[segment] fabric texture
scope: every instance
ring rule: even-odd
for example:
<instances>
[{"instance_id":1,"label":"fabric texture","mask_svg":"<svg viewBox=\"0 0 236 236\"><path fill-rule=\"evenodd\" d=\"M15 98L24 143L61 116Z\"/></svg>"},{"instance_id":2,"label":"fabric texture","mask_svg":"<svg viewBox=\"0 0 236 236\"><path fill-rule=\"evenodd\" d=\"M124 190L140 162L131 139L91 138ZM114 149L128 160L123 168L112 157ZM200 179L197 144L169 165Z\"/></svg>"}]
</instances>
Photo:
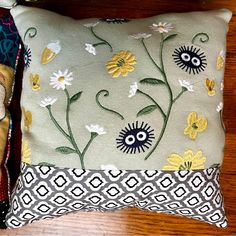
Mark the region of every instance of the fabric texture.
<instances>
[{"instance_id":1,"label":"fabric texture","mask_svg":"<svg viewBox=\"0 0 236 236\"><path fill-rule=\"evenodd\" d=\"M22 113L22 161L34 168L45 167L79 169L95 172L111 170L131 171L139 171L137 175L146 170L159 171L164 175L172 171L174 175L180 171L192 171L198 173L205 169L213 169L217 171L222 164L225 132L222 118L223 100L223 80L225 60L225 44L231 12L224 9L216 11L166 14L138 20L122 19L87 19L78 21L41 9L16 6L11 11L25 48L25 68L21 103ZM10 223L14 214L12 206L8 218L8 227L22 226L30 221L22 218L15 218L16 224ZM19 211L24 212L23 199L16 190L13 195L21 206ZM222 208L217 226L226 227L224 212ZM213 224L208 215L203 220ZM26 174L28 167L22 169L22 175ZM42 218L39 214L33 218ZM207 200L203 198L203 206ZM57 210L53 204L53 212ZM30 211L33 215L34 206ZM36 196L35 201L41 201ZM26 180L22 179L24 185Z\"/></svg>"},{"instance_id":2,"label":"fabric texture","mask_svg":"<svg viewBox=\"0 0 236 236\"><path fill-rule=\"evenodd\" d=\"M7 8L12 8L15 4L16 6L17 0L1 0L0 5L0 7L6 8L9 9Z\"/></svg>"},{"instance_id":3,"label":"fabric texture","mask_svg":"<svg viewBox=\"0 0 236 236\"><path fill-rule=\"evenodd\" d=\"M10 149L10 145L11 131L12 127L10 115L7 109L11 99L14 81L14 76L20 50L20 37L13 22L12 17L8 15L0 18L0 159L0 212L2 213L0 219L0 227L5 227L5 216L7 212L8 200L9 193L8 184L8 175L7 171L6 164L9 154Z\"/></svg>"}]
</instances>

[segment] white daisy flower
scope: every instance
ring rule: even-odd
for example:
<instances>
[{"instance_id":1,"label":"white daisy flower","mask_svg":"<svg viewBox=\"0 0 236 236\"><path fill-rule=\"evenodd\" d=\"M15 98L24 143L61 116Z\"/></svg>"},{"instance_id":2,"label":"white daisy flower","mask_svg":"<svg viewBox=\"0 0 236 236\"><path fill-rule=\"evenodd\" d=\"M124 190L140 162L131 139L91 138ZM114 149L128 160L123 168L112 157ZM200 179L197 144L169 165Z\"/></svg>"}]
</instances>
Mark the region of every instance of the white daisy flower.
<instances>
[{"instance_id":1,"label":"white daisy flower","mask_svg":"<svg viewBox=\"0 0 236 236\"><path fill-rule=\"evenodd\" d=\"M222 79L220 86L220 90L223 91L224 87L224 81Z\"/></svg>"},{"instance_id":2,"label":"white daisy flower","mask_svg":"<svg viewBox=\"0 0 236 236\"><path fill-rule=\"evenodd\" d=\"M70 81L74 80L73 79L72 75L73 73L68 71L68 69L66 69L63 73L60 69L57 73L53 73L53 76L50 77L50 85L54 86L52 87L58 90L60 89L64 90L66 87L66 85L71 85Z\"/></svg>"},{"instance_id":3,"label":"white daisy flower","mask_svg":"<svg viewBox=\"0 0 236 236\"><path fill-rule=\"evenodd\" d=\"M84 24L85 27L90 28L90 27L94 27L99 24L99 21L95 21L97 22L93 22Z\"/></svg>"},{"instance_id":4,"label":"white daisy flower","mask_svg":"<svg viewBox=\"0 0 236 236\"><path fill-rule=\"evenodd\" d=\"M223 109L223 102L220 102L217 106L216 111L219 112Z\"/></svg>"},{"instance_id":5,"label":"white daisy flower","mask_svg":"<svg viewBox=\"0 0 236 236\"><path fill-rule=\"evenodd\" d=\"M101 165L101 170L115 170L116 171L117 170L118 172L118 168L115 166L111 164L106 164L108 165Z\"/></svg>"},{"instance_id":6,"label":"white daisy flower","mask_svg":"<svg viewBox=\"0 0 236 236\"><path fill-rule=\"evenodd\" d=\"M53 105L57 100L57 98L49 97L47 97L42 100L41 101L39 105L42 107L46 107L50 105Z\"/></svg>"},{"instance_id":7,"label":"white daisy flower","mask_svg":"<svg viewBox=\"0 0 236 236\"><path fill-rule=\"evenodd\" d=\"M134 83L130 85L130 88L128 97L130 98L134 96L135 96L136 93L138 89L138 85L137 82L134 82Z\"/></svg>"},{"instance_id":8,"label":"white daisy flower","mask_svg":"<svg viewBox=\"0 0 236 236\"><path fill-rule=\"evenodd\" d=\"M186 88L188 91L193 92L194 90L193 89L193 85L191 85L189 81L183 80L179 80L181 79L178 80L181 86L182 87Z\"/></svg>"},{"instance_id":9,"label":"white daisy flower","mask_svg":"<svg viewBox=\"0 0 236 236\"><path fill-rule=\"evenodd\" d=\"M96 55L96 51L95 47L91 44L85 43L85 47L86 45L85 50L94 55Z\"/></svg>"},{"instance_id":10,"label":"white daisy flower","mask_svg":"<svg viewBox=\"0 0 236 236\"><path fill-rule=\"evenodd\" d=\"M133 34L129 36L135 39L144 39L148 38L152 36L152 34L142 33L136 33L138 34Z\"/></svg>"},{"instance_id":11,"label":"white daisy flower","mask_svg":"<svg viewBox=\"0 0 236 236\"><path fill-rule=\"evenodd\" d=\"M103 127L100 126L96 124L95 125L91 124L89 125L87 125L85 126L87 130L91 133L98 133L96 134L101 135L106 134L106 132Z\"/></svg>"},{"instance_id":12,"label":"white daisy flower","mask_svg":"<svg viewBox=\"0 0 236 236\"><path fill-rule=\"evenodd\" d=\"M158 31L160 33L167 33L173 29L174 29L173 25L171 23L163 22L165 23L160 22L157 24L153 23L150 27L153 31Z\"/></svg>"}]
</instances>

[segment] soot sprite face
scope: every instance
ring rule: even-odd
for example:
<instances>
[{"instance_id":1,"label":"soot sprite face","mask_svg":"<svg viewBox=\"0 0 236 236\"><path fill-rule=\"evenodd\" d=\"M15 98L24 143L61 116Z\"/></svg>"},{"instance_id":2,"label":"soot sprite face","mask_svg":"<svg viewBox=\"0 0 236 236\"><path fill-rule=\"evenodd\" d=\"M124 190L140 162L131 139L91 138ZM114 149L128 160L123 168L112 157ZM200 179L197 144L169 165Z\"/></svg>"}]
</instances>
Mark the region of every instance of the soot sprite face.
<instances>
[{"instance_id":1,"label":"soot sprite face","mask_svg":"<svg viewBox=\"0 0 236 236\"><path fill-rule=\"evenodd\" d=\"M147 124L146 125L143 121L140 126L137 121L136 123L128 124L128 126L121 130L119 134L119 137L116 139L117 143L117 148L126 153L135 154L138 150L139 154L141 151L143 152L150 147L154 138L154 133L153 135L154 130Z\"/></svg>"},{"instance_id":2,"label":"soot sprite face","mask_svg":"<svg viewBox=\"0 0 236 236\"><path fill-rule=\"evenodd\" d=\"M207 64L206 61L206 57L204 53L200 51L200 48L197 48L193 46L182 46L179 48L174 50L174 54L172 55L175 62L180 68L184 70L190 74L192 73L194 74L198 73L197 74L204 70Z\"/></svg>"}]
</instances>

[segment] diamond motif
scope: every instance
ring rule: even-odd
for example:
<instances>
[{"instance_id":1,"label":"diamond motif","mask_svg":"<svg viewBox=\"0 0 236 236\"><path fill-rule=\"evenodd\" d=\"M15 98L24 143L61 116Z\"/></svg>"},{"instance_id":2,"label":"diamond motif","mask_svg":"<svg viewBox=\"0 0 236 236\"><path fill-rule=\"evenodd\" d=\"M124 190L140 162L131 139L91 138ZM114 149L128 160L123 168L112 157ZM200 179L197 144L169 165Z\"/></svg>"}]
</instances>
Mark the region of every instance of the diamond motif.
<instances>
[{"instance_id":1,"label":"diamond motif","mask_svg":"<svg viewBox=\"0 0 236 236\"><path fill-rule=\"evenodd\" d=\"M141 181L139 177L135 174L130 174L129 176L122 181L123 186L129 191L133 191L136 188L141 184Z\"/></svg>"},{"instance_id":2,"label":"diamond motif","mask_svg":"<svg viewBox=\"0 0 236 236\"><path fill-rule=\"evenodd\" d=\"M113 198L118 198L123 192L124 191L120 188L119 187L117 184L110 184L108 188L107 186L107 188L103 190L103 194L104 193L109 197L107 198L115 199Z\"/></svg>"},{"instance_id":3,"label":"diamond motif","mask_svg":"<svg viewBox=\"0 0 236 236\"><path fill-rule=\"evenodd\" d=\"M86 185L94 191L98 191L100 188L106 184L106 180L104 178L103 179L101 175L96 173L86 180Z\"/></svg>"},{"instance_id":4,"label":"diamond motif","mask_svg":"<svg viewBox=\"0 0 236 236\"><path fill-rule=\"evenodd\" d=\"M149 183L147 184L137 192L143 197L145 197L149 194L155 190L155 188L153 184Z\"/></svg>"}]
</instances>

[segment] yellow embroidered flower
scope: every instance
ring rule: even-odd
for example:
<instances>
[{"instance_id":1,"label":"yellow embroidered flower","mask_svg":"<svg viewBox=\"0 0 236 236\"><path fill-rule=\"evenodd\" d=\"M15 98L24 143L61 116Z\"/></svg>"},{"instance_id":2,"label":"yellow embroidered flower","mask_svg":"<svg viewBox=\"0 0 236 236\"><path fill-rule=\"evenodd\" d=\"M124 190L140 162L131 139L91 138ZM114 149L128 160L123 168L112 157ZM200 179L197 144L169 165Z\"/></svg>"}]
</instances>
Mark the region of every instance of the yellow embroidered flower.
<instances>
[{"instance_id":1,"label":"yellow embroidered flower","mask_svg":"<svg viewBox=\"0 0 236 236\"><path fill-rule=\"evenodd\" d=\"M208 96L214 96L215 94L215 89L214 88L215 84L215 80L209 80L208 77L205 81L205 86L207 90L208 94Z\"/></svg>"},{"instance_id":2,"label":"yellow embroidered flower","mask_svg":"<svg viewBox=\"0 0 236 236\"><path fill-rule=\"evenodd\" d=\"M170 155L167 159L168 163L168 164L164 166L162 170L169 171L188 170L195 170L204 169L204 164L206 160L206 157L204 157L202 152L200 149L195 155L192 150L189 149L184 152L183 156L181 156L175 153Z\"/></svg>"},{"instance_id":3,"label":"yellow embroidered flower","mask_svg":"<svg viewBox=\"0 0 236 236\"><path fill-rule=\"evenodd\" d=\"M195 140L197 136L198 133L202 132L207 128L207 124L208 124L207 118L203 117L199 117L198 119L198 116L196 112L190 112L187 118L187 122L188 126L184 129L184 133L185 135L189 135L189 138Z\"/></svg>"},{"instance_id":4,"label":"yellow embroidered flower","mask_svg":"<svg viewBox=\"0 0 236 236\"><path fill-rule=\"evenodd\" d=\"M22 111L24 119L24 126L27 130L29 133L30 129L30 128L32 124L32 113L30 111L26 111L24 107L22 107Z\"/></svg>"},{"instance_id":5,"label":"yellow embroidered flower","mask_svg":"<svg viewBox=\"0 0 236 236\"><path fill-rule=\"evenodd\" d=\"M31 160L30 155L31 157L31 151L29 147L28 141L24 139L23 141L22 139L22 145L21 158L22 162L24 162L28 164L31 164Z\"/></svg>"},{"instance_id":6,"label":"yellow embroidered flower","mask_svg":"<svg viewBox=\"0 0 236 236\"><path fill-rule=\"evenodd\" d=\"M112 74L112 77L115 78L119 77L121 75L124 77L128 75L128 73L133 71L134 70L134 66L137 62L135 56L129 51L123 51L123 50L118 53L113 55L112 59L110 60L106 63L106 67L108 71L109 74Z\"/></svg>"},{"instance_id":7,"label":"yellow embroidered flower","mask_svg":"<svg viewBox=\"0 0 236 236\"><path fill-rule=\"evenodd\" d=\"M40 78L38 74L36 74L32 75L34 74L30 74L30 81L31 87L33 91L37 91L40 90Z\"/></svg>"},{"instance_id":8,"label":"yellow embroidered flower","mask_svg":"<svg viewBox=\"0 0 236 236\"><path fill-rule=\"evenodd\" d=\"M221 70L224 66L225 60L225 54L224 50L221 50L217 58L216 67L217 70Z\"/></svg>"}]
</instances>

